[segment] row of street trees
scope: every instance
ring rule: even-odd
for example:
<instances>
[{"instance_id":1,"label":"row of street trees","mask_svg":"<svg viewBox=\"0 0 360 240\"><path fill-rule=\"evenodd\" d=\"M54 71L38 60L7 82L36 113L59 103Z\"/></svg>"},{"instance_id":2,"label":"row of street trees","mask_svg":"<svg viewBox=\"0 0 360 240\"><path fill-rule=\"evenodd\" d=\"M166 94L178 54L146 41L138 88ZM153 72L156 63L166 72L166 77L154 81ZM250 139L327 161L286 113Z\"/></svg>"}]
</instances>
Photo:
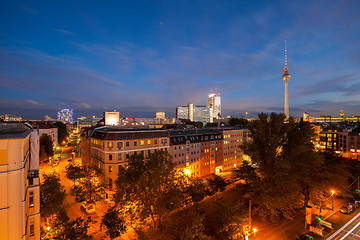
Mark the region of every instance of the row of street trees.
<instances>
[{"instance_id":1,"label":"row of street trees","mask_svg":"<svg viewBox=\"0 0 360 240\"><path fill-rule=\"evenodd\" d=\"M62 204L66 196L64 186L61 185L59 175L55 173L43 174L43 181L40 187L40 198L41 216L46 222L47 227L41 229L41 238L46 240L55 239L63 240L67 239L82 240L92 239L87 233L87 229L89 228L89 221L79 218L72 220L69 218Z\"/></svg>"},{"instance_id":2,"label":"row of street trees","mask_svg":"<svg viewBox=\"0 0 360 240\"><path fill-rule=\"evenodd\" d=\"M206 234L204 233L203 218L198 214L192 215L193 221L186 221L187 224L182 224L182 228L180 232L174 230L174 226L169 227L170 221L163 221L170 215L182 210L186 207L190 207L196 205L206 197L220 191L224 191L225 187L228 183L222 178L214 175L206 182L197 178L190 178L182 171L176 168L176 166L171 160L171 156L166 151L158 151L152 154L145 160L143 155L132 155L129 160L127 166L120 167L116 185L115 207L109 209L102 219L102 226L106 227L108 236L112 239L125 232L128 226L134 229L140 239L162 239L161 230L164 230L169 239L206 239ZM196 238L196 236L204 236L201 238Z\"/></svg>"},{"instance_id":3,"label":"row of street trees","mask_svg":"<svg viewBox=\"0 0 360 240\"><path fill-rule=\"evenodd\" d=\"M345 159L338 156L333 153L317 151L313 143L314 131L308 122L301 122L296 125L291 117L288 122L285 122L285 115L273 113L269 114L261 113L258 119L250 123L248 127L253 142L247 143L242 146L244 153L251 157L251 161L244 161L242 165L233 171L233 177L236 179L244 179L246 190L254 195L251 199L254 204L257 213L261 218L266 219L274 220L279 217L284 217L291 218L295 210L310 203L317 205L321 205L322 200L325 196L330 194L330 190L334 189L338 192L345 192L350 175L348 171Z\"/></svg>"}]
</instances>

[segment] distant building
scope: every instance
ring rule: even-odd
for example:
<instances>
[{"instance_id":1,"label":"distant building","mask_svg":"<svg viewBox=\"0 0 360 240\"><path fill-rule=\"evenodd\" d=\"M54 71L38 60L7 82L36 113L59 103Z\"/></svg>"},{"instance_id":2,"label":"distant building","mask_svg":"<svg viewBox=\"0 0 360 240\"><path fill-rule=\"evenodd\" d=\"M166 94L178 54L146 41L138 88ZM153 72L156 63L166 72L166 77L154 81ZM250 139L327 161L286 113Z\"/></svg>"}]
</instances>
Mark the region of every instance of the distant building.
<instances>
[{"instance_id":1,"label":"distant building","mask_svg":"<svg viewBox=\"0 0 360 240\"><path fill-rule=\"evenodd\" d=\"M33 129L38 129L39 131L39 137L40 139L42 135L46 134L50 136L53 142L53 146L56 147L58 146L58 128L51 122L53 121L30 121L28 122L32 125Z\"/></svg>"},{"instance_id":2,"label":"distant building","mask_svg":"<svg viewBox=\"0 0 360 240\"><path fill-rule=\"evenodd\" d=\"M178 106L176 109L176 118L179 119L183 119L192 121L196 122L211 123L213 122L213 119L212 110L205 106L195 106L191 103L189 103L188 106Z\"/></svg>"},{"instance_id":3,"label":"distant building","mask_svg":"<svg viewBox=\"0 0 360 240\"><path fill-rule=\"evenodd\" d=\"M156 112L156 119L160 119L165 120L165 112Z\"/></svg>"},{"instance_id":4,"label":"distant building","mask_svg":"<svg viewBox=\"0 0 360 240\"><path fill-rule=\"evenodd\" d=\"M211 109L213 118L218 119L222 118L221 111L221 100L220 93L210 93L212 94L208 95L208 103L207 107Z\"/></svg>"},{"instance_id":5,"label":"distant building","mask_svg":"<svg viewBox=\"0 0 360 240\"><path fill-rule=\"evenodd\" d=\"M58 116L57 114L58 120L59 121L60 121L64 123L65 124L73 124L73 110L71 109L60 109L62 110L58 110Z\"/></svg>"},{"instance_id":6,"label":"distant building","mask_svg":"<svg viewBox=\"0 0 360 240\"><path fill-rule=\"evenodd\" d=\"M112 112L105 112L103 113L103 117L105 121L105 125L108 126L113 126L118 125L120 124L119 119L120 119L120 115L119 112L114 111Z\"/></svg>"},{"instance_id":7,"label":"distant building","mask_svg":"<svg viewBox=\"0 0 360 240\"><path fill-rule=\"evenodd\" d=\"M76 123L77 129L77 131L80 131L82 128L95 126L101 119L101 118L94 116L89 116L87 117L83 116L78 118L77 119Z\"/></svg>"},{"instance_id":8,"label":"distant building","mask_svg":"<svg viewBox=\"0 0 360 240\"><path fill-rule=\"evenodd\" d=\"M22 121L22 117L8 114L6 114L1 116L0 117L0 122L18 122Z\"/></svg>"},{"instance_id":9,"label":"distant building","mask_svg":"<svg viewBox=\"0 0 360 240\"><path fill-rule=\"evenodd\" d=\"M309 122L309 113L307 113L306 110L303 114L303 121L305 122Z\"/></svg>"},{"instance_id":10,"label":"distant building","mask_svg":"<svg viewBox=\"0 0 360 240\"><path fill-rule=\"evenodd\" d=\"M0 124L0 187L1 191L0 200L0 239L9 240L21 239L36 240L40 240L40 208L39 153L39 139L37 131L33 131L29 126L21 123L7 123L5 124Z\"/></svg>"}]
</instances>

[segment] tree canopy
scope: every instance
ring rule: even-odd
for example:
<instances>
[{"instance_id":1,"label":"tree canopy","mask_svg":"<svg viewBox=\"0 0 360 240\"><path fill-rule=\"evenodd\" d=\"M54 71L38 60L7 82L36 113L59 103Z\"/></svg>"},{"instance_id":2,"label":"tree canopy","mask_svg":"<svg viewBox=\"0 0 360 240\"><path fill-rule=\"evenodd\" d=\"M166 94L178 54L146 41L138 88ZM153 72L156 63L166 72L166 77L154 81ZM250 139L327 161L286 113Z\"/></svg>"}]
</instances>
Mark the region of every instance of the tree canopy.
<instances>
[{"instance_id":1,"label":"tree canopy","mask_svg":"<svg viewBox=\"0 0 360 240\"><path fill-rule=\"evenodd\" d=\"M43 181L40 186L40 201L41 215L45 217L48 217L58 212L59 207L61 207L66 195L65 191L64 186L62 186L60 182L60 178L58 174L54 172L55 173L43 174Z\"/></svg>"},{"instance_id":2,"label":"tree canopy","mask_svg":"<svg viewBox=\"0 0 360 240\"><path fill-rule=\"evenodd\" d=\"M40 158L48 158L53 156L54 155L53 144L52 137L47 134L42 134L39 141L40 143Z\"/></svg>"},{"instance_id":3,"label":"tree canopy","mask_svg":"<svg viewBox=\"0 0 360 240\"><path fill-rule=\"evenodd\" d=\"M341 189L345 187L349 175L347 171L343 166L344 161L337 156L326 153L322 153L316 150L313 143L314 131L308 122L301 122L296 124L291 117L287 122L285 115L273 113L269 114L261 113L258 119L249 124L250 137L253 142L245 143L242 147L244 153L251 157L251 161L243 161L243 165L233 171L233 177L237 179L241 178L245 180L246 184L250 185L256 198L253 199L255 209L257 208L260 216L264 218L275 218L279 216L291 217L295 209L302 205L308 205L311 200L315 203L321 192L330 192L331 188ZM303 198L299 197L301 194Z\"/></svg>"},{"instance_id":4,"label":"tree canopy","mask_svg":"<svg viewBox=\"0 0 360 240\"><path fill-rule=\"evenodd\" d=\"M132 223L143 222L146 218L150 217L153 227L160 227L162 219L165 214L185 205L188 200L188 198L184 191L186 184L186 177L175 166L171 160L171 156L167 152L159 151L149 155L149 159L145 160L143 155L134 155L130 158L126 167L120 167L117 182L116 180L117 189L116 200L123 211L127 213L131 219Z\"/></svg>"}]
</instances>

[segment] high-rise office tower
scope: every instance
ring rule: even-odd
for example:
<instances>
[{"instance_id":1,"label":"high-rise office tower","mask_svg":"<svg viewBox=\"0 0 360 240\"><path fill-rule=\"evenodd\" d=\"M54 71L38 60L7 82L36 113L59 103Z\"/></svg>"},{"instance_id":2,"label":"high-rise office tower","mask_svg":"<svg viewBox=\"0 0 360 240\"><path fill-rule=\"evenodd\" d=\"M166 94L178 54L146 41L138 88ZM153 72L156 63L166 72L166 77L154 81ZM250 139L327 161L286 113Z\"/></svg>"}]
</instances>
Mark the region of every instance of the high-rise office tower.
<instances>
[{"instance_id":1,"label":"high-rise office tower","mask_svg":"<svg viewBox=\"0 0 360 240\"><path fill-rule=\"evenodd\" d=\"M284 74L282 76L282 80L283 80L285 84L285 88L284 105L284 113L286 117L286 120L288 120L289 116L289 112L288 95L288 81L289 81L291 77L289 73L288 74L287 59L287 54L286 43L286 39L285 42L285 63Z\"/></svg>"},{"instance_id":2,"label":"high-rise office tower","mask_svg":"<svg viewBox=\"0 0 360 240\"><path fill-rule=\"evenodd\" d=\"M208 108L211 108L213 118L218 119L222 118L221 117L221 100L220 93L216 93L216 92L208 95Z\"/></svg>"}]
</instances>

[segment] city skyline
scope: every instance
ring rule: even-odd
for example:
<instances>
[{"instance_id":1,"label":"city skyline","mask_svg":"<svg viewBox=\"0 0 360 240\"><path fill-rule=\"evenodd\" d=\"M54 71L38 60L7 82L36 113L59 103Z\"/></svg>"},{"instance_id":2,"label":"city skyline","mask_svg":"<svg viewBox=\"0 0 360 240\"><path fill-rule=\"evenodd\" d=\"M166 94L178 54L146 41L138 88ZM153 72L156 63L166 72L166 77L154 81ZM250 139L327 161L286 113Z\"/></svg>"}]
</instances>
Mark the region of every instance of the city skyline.
<instances>
[{"instance_id":1,"label":"city skyline","mask_svg":"<svg viewBox=\"0 0 360 240\"><path fill-rule=\"evenodd\" d=\"M95 114L114 109L133 116L155 116L156 111L165 111L167 116L175 116L175 107L188 102L205 105L210 89L218 89L222 96L222 115L244 116L246 112L283 112L284 86L280 77L283 72L283 42L287 39L288 59L292 78L289 84L289 97L290 116L298 117L306 109L312 116L329 115L337 116L342 106L346 116L358 115L360 80L358 69L360 61L360 50L358 46L360 35L360 3L356 1L318 1L298 2L276 1L271 4L260 1L221 2L213 1L191 1L152 3L144 1L134 3L124 2L109 2L105 4L82 2L63 2L57 5L46 2L29 3L24 1L3 3L0 27L0 115L7 113L41 118L46 114L55 116L58 109L71 107L75 113Z\"/></svg>"}]
</instances>

